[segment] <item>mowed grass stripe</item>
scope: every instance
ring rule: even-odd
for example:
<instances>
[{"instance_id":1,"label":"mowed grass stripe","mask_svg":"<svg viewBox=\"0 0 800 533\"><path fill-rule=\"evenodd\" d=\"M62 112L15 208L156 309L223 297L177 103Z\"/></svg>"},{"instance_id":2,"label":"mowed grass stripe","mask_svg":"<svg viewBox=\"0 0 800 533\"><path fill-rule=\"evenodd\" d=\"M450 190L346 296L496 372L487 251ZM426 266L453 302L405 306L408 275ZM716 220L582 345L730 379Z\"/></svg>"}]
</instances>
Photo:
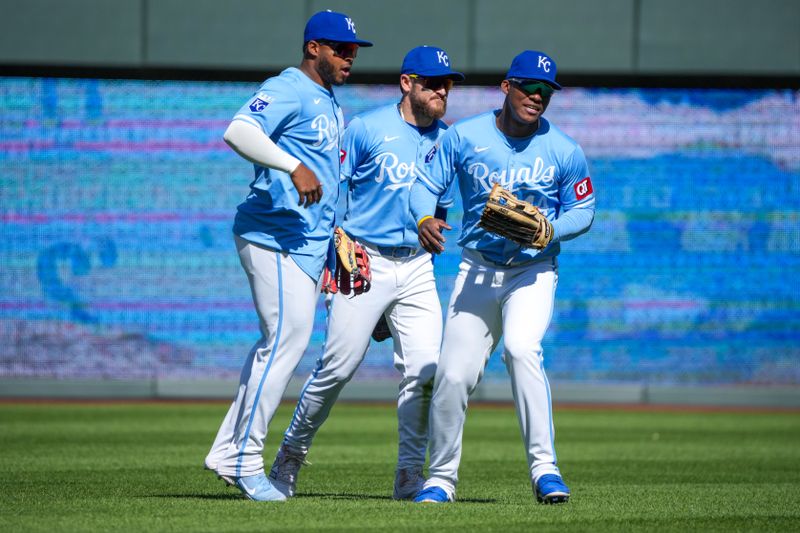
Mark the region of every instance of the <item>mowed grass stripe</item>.
<instances>
[{"instance_id":1,"label":"mowed grass stripe","mask_svg":"<svg viewBox=\"0 0 800 533\"><path fill-rule=\"evenodd\" d=\"M472 406L468 414L457 502L451 505L422 505L390 500L397 446L395 409L389 405L337 404L308 456L313 465L302 469L296 497L283 505L249 502L202 469L203 459L228 405L212 403L4 404L0 408L0 525L4 531L371 531L420 530L545 531L760 530L779 531L800 530L800 413L631 411L608 409L557 409L555 413L559 465L574 496L567 506L536 505L531 491L514 408ZM294 406L283 405L272 422L264 461L269 466Z\"/></svg>"}]
</instances>

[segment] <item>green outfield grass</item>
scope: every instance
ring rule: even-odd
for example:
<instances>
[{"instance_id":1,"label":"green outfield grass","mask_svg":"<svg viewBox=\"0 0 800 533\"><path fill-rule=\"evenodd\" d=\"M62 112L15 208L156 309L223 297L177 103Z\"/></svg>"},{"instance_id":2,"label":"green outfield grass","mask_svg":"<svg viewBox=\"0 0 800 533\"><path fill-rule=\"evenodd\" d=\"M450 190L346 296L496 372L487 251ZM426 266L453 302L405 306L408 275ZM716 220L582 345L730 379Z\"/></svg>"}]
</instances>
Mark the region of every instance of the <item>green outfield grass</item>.
<instances>
[{"instance_id":1,"label":"green outfield grass","mask_svg":"<svg viewBox=\"0 0 800 533\"><path fill-rule=\"evenodd\" d=\"M800 413L679 412L582 409L556 409L557 446L561 469L574 497L568 504L555 507L536 504L530 489L516 417L512 408L475 406L469 410L457 504L425 505L390 500L397 440L394 408L384 405L337 405L308 457L313 465L302 470L296 498L286 503L258 503L245 500L202 468L203 459L227 406L220 403L118 404L0 404L0 528L4 531L305 531L318 530L535 531L682 530L687 531L800 530ZM269 465L293 406L283 406L273 421L265 459Z\"/></svg>"}]
</instances>

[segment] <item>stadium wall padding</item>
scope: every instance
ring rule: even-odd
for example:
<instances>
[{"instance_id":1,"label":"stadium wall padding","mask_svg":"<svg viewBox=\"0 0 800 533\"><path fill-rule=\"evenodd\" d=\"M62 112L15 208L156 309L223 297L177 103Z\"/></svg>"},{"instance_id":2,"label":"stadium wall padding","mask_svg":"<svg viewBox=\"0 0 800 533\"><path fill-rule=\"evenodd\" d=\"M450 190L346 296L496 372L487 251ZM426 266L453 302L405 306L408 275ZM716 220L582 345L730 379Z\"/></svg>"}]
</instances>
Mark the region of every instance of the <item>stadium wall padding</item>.
<instances>
[{"instance_id":1,"label":"stadium wall padding","mask_svg":"<svg viewBox=\"0 0 800 533\"><path fill-rule=\"evenodd\" d=\"M514 55L524 49L544 50L554 57L563 73L642 75L647 74L755 75L800 76L800 2L793 0L603 0L566 0L533 4L526 0L407 0L400 2L365 0L307 0L292 2L277 0L1 0L0 5L0 64L142 68L247 69L274 71L299 62L303 27L308 16L322 9L341 10L354 18L360 36L375 41L375 48L360 50L356 72L397 72L404 54L415 45L428 44L445 48L457 69L469 73L504 73Z\"/></svg>"}]
</instances>

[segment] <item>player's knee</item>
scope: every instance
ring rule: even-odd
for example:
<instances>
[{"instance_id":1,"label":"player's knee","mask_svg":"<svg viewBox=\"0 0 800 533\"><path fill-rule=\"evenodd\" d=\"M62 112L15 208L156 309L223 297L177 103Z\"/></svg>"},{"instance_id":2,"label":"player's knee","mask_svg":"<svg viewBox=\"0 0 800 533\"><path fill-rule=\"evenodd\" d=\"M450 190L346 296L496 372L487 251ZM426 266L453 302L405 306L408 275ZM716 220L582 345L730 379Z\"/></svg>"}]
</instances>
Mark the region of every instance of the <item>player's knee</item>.
<instances>
[{"instance_id":1,"label":"player's knee","mask_svg":"<svg viewBox=\"0 0 800 533\"><path fill-rule=\"evenodd\" d=\"M504 341L504 356L506 360L520 360L541 359L542 355L542 346L540 342L531 342L530 339L526 339L521 337L507 336Z\"/></svg>"},{"instance_id":2,"label":"player's knee","mask_svg":"<svg viewBox=\"0 0 800 533\"><path fill-rule=\"evenodd\" d=\"M460 369L440 369L436 375L436 379L435 388L440 389L471 389L477 379L467 375Z\"/></svg>"},{"instance_id":3,"label":"player's knee","mask_svg":"<svg viewBox=\"0 0 800 533\"><path fill-rule=\"evenodd\" d=\"M325 366L318 370L314 379L315 383L340 384L344 384L350 381L355 371L355 368L348 365L338 365L336 366Z\"/></svg>"},{"instance_id":4,"label":"player's knee","mask_svg":"<svg viewBox=\"0 0 800 533\"><path fill-rule=\"evenodd\" d=\"M339 368L330 373L330 379L337 383L341 383L343 384L349 382L353 375L353 371L349 368Z\"/></svg>"}]
</instances>

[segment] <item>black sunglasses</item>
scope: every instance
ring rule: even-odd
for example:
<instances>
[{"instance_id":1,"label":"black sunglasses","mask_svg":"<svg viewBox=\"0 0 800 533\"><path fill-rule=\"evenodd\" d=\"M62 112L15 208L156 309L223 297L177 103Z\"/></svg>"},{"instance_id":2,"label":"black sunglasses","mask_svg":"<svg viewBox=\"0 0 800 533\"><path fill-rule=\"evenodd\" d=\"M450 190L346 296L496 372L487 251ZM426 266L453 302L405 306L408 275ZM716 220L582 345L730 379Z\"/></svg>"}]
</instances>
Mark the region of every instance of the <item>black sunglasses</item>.
<instances>
[{"instance_id":1,"label":"black sunglasses","mask_svg":"<svg viewBox=\"0 0 800 533\"><path fill-rule=\"evenodd\" d=\"M536 80L527 80L512 78L508 81L510 81L522 90L529 95L539 92L543 98L550 98L556 89L546 83Z\"/></svg>"},{"instance_id":2,"label":"black sunglasses","mask_svg":"<svg viewBox=\"0 0 800 533\"><path fill-rule=\"evenodd\" d=\"M454 79L443 77L432 77L428 78L413 74L409 74L408 76L422 84L424 89L435 91L443 88L448 92L451 90L454 84Z\"/></svg>"},{"instance_id":3,"label":"black sunglasses","mask_svg":"<svg viewBox=\"0 0 800 533\"><path fill-rule=\"evenodd\" d=\"M318 43L331 48L335 56L345 59L350 58L355 58L357 55L358 45L354 43L323 40L317 40Z\"/></svg>"}]
</instances>

